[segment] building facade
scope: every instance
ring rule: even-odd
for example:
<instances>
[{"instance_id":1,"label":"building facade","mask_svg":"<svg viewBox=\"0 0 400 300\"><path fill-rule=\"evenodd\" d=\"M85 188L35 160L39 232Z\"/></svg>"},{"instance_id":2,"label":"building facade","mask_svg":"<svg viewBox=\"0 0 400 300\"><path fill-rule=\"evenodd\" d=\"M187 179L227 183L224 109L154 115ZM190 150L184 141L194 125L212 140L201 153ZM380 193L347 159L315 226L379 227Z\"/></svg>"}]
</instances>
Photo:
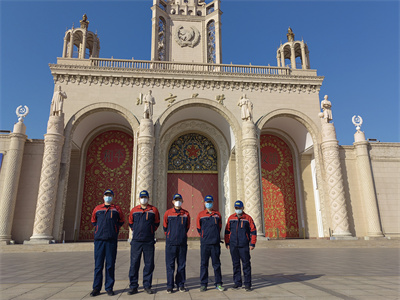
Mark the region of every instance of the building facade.
<instances>
[{"instance_id":1,"label":"building facade","mask_svg":"<svg viewBox=\"0 0 400 300\"><path fill-rule=\"evenodd\" d=\"M399 191L400 145L393 143L370 143L359 127L354 131L355 143L350 146L340 146L337 140L332 115L334 108L326 95L321 101L319 93L324 78L311 68L307 43L296 40L293 31L289 28L286 42L277 49L277 67L223 64L221 45L221 17L220 0L207 3L200 0L153 0L151 61L107 59L100 58L100 41L97 35L89 30L89 22L84 14L79 27L68 30L65 35L62 55L50 68L55 84L45 140L27 140L22 114L12 133L0 135L0 151L3 155L0 177L0 188L6 196L0 200L0 242L49 243L53 241L89 241L93 239L93 230L90 219L94 206L102 202L102 192L110 187L115 193L115 199L127 216L131 208L136 205L139 192L145 188L150 194L150 203L158 207L162 214L172 206L172 194L181 193L184 200L183 207L191 213L192 221L189 236L196 237L195 220L198 212L203 209L204 195L213 194L218 209L226 220L234 211L233 203L240 198L245 204L245 211L253 217L259 234L270 238L317 238L350 239L361 237L400 237ZM120 239L129 239L129 231L126 224L121 231ZM159 238L163 238L163 232L156 232Z\"/></svg>"}]
</instances>

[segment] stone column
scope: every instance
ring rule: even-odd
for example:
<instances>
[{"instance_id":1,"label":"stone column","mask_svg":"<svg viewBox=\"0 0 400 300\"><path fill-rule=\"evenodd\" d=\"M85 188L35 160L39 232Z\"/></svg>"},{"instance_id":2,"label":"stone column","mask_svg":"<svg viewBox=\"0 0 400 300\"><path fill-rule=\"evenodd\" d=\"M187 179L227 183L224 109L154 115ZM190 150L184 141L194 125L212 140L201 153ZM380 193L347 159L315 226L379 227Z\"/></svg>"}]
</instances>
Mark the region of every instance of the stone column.
<instances>
[{"instance_id":1,"label":"stone column","mask_svg":"<svg viewBox=\"0 0 400 300\"><path fill-rule=\"evenodd\" d=\"M68 57L71 58L73 57L73 48L74 44L73 43L74 35L73 30L70 35L70 41L68 47L69 50Z\"/></svg>"},{"instance_id":2,"label":"stone column","mask_svg":"<svg viewBox=\"0 0 400 300\"><path fill-rule=\"evenodd\" d=\"M284 48L282 48L281 51L281 67L286 67L285 63L284 52Z\"/></svg>"},{"instance_id":3,"label":"stone column","mask_svg":"<svg viewBox=\"0 0 400 300\"><path fill-rule=\"evenodd\" d=\"M241 143L243 154L244 189L244 198L245 212L252 216L256 226L258 234L260 235L264 232L262 224L261 194L260 177L258 142L256 128L252 121L243 121L242 126L242 141Z\"/></svg>"},{"instance_id":4,"label":"stone column","mask_svg":"<svg viewBox=\"0 0 400 300\"><path fill-rule=\"evenodd\" d=\"M147 190L150 194L150 202L153 197L153 179L154 151L154 145L155 141L154 134L154 127L152 119L142 119L140 124L138 142L138 158L137 181L137 189L138 193L143 190ZM135 195L134 199L138 199L137 195ZM137 201L137 206L139 203Z\"/></svg>"},{"instance_id":5,"label":"stone column","mask_svg":"<svg viewBox=\"0 0 400 300\"><path fill-rule=\"evenodd\" d=\"M295 54L294 44L293 43L290 47L291 51L291 66L292 64L291 68L293 69L296 69L296 65Z\"/></svg>"},{"instance_id":6,"label":"stone column","mask_svg":"<svg viewBox=\"0 0 400 300\"><path fill-rule=\"evenodd\" d=\"M64 129L64 115L62 112L60 116L50 116L49 118L47 130L44 141L44 152L40 180L38 196L34 223L33 234L30 239L30 241L26 241L23 243L45 244L49 244L53 238L52 234L53 228L56 200L58 185L62 149L64 141L64 137L63 133Z\"/></svg>"},{"instance_id":7,"label":"stone column","mask_svg":"<svg viewBox=\"0 0 400 300\"><path fill-rule=\"evenodd\" d=\"M368 143L365 139L365 133L358 130L354 135L354 144L356 152L356 157L358 178L360 187L362 194L363 203L365 208L368 232L368 237L381 237L383 236L381 228L379 216L376 196L375 192L370 160L368 149Z\"/></svg>"},{"instance_id":8,"label":"stone column","mask_svg":"<svg viewBox=\"0 0 400 300\"><path fill-rule=\"evenodd\" d=\"M281 67L281 65L280 62L281 64L280 59L280 54L278 51L277 58L277 66L280 67Z\"/></svg>"},{"instance_id":9,"label":"stone column","mask_svg":"<svg viewBox=\"0 0 400 300\"><path fill-rule=\"evenodd\" d=\"M12 226L16 202L18 188L25 143L27 136L25 135L26 127L21 118L21 120L14 125L13 133L10 134L10 146L4 158L4 173L5 171L3 185L0 189L2 192L0 203L0 242L3 244L8 244L11 240L11 236Z\"/></svg>"},{"instance_id":10,"label":"stone column","mask_svg":"<svg viewBox=\"0 0 400 300\"><path fill-rule=\"evenodd\" d=\"M335 129L333 123L328 123L322 118L322 144L321 142L322 153L325 170L325 177L327 185L330 205L331 223L334 238L351 238L351 234L349 230L349 226L346 203L342 173L339 154L339 149Z\"/></svg>"},{"instance_id":11,"label":"stone column","mask_svg":"<svg viewBox=\"0 0 400 300\"><path fill-rule=\"evenodd\" d=\"M301 51L302 65L302 69L307 69L307 61L306 57L305 48L304 42L302 42L301 47Z\"/></svg>"}]
</instances>

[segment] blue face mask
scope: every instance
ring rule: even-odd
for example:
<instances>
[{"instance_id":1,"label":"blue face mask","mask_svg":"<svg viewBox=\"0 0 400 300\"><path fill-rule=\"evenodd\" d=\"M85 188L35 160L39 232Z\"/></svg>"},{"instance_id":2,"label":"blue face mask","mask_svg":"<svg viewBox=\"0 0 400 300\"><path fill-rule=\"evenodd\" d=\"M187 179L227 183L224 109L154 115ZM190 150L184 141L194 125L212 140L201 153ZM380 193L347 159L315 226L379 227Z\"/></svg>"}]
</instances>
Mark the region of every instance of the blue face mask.
<instances>
[{"instance_id":1,"label":"blue face mask","mask_svg":"<svg viewBox=\"0 0 400 300\"><path fill-rule=\"evenodd\" d=\"M243 213L243 209L235 209L235 213L239 215L241 215Z\"/></svg>"},{"instance_id":2,"label":"blue face mask","mask_svg":"<svg viewBox=\"0 0 400 300\"><path fill-rule=\"evenodd\" d=\"M211 209L213 207L213 203L209 203L207 202L206 201L205 206L207 209Z\"/></svg>"},{"instance_id":3,"label":"blue face mask","mask_svg":"<svg viewBox=\"0 0 400 300\"><path fill-rule=\"evenodd\" d=\"M107 203L111 203L113 198L112 196L104 196L104 201Z\"/></svg>"}]
</instances>

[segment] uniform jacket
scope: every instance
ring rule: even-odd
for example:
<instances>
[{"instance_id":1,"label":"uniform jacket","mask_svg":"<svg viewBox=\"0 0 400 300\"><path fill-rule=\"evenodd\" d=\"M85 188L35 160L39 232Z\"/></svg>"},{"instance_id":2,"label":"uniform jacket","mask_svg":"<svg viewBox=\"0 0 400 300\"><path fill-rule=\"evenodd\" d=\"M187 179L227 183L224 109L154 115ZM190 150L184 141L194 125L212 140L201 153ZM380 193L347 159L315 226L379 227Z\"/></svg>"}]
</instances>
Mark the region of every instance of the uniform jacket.
<instances>
[{"instance_id":1,"label":"uniform jacket","mask_svg":"<svg viewBox=\"0 0 400 300\"><path fill-rule=\"evenodd\" d=\"M107 207L103 202L103 204L96 206L92 214L91 223L95 226L94 239L97 240L106 240L113 239L117 240L120 227L124 224L125 220L123 213L121 209L118 205L111 204Z\"/></svg>"},{"instance_id":2,"label":"uniform jacket","mask_svg":"<svg viewBox=\"0 0 400 300\"><path fill-rule=\"evenodd\" d=\"M233 214L228 218L225 230L225 241L226 245L236 246L237 247L248 247L249 245L255 247L257 235L256 227L253 220L251 216L243 212L240 218L235 214Z\"/></svg>"},{"instance_id":3,"label":"uniform jacket","mask_svg":"<svg viewBox=\"0 0 400 300\"><path fill-rule=\"evenodd\" d=\"M190 227L190 216L189 212L182 208L179 211L174 208L171 208L165 212L163 222L163 227L166 237L166 243L172 245L187 245L187 233Z\"/></svg>"},{"instance_id":4,"label":"uniform jacket","mask_svg":"<svg viewBox=\"0 0 400 300\"><path fill-rule=\"evenodd\" d=\"M151 205L147 205L146 209L142 209L140 205L133 207L130 212L129 217L129 225L132 230L132 241L150 241L154 240L155 232L158 228L160 223L160 217L159 212L157 208Z\"/></svg>"},{"instance_id":5,"label":"uniform jacket","mask_svg":"<svg viewBox=\"0 0 400 300\"><path fill-rule=\"evenodd\" d=\"M218 211L212 210L210 214L207 210L203 210L198 214L197 219L197 229L200 235L201 239L201 243L208 244L220 244L220 233L222 225L221 215Z\"/></svg>"}]
</instances>

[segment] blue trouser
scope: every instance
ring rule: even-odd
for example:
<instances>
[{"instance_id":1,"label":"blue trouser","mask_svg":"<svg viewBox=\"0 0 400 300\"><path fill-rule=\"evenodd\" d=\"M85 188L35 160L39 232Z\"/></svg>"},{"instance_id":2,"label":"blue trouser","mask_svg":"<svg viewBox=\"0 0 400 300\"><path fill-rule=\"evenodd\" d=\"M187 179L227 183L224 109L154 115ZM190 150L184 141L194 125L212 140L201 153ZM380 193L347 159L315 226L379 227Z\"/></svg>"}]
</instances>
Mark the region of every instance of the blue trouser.
<instances>
[{"instance_id":1,"label":"blue trouser","mask_svg":"<svg viewBox=\"0 0 400 300\"><path fill-rule=\"evenodd\" d=\"M200 276L201 286L207 286L208 282L208 274L209 258L211 257L213 269L214 269L215 285L222 285L221 264L220 259L221 249L220 244L205 244L201 243L201 257Z\"/></svg>"},{"instance_id":2,"label":"blue trouser","mask_svg":"<svg viewBox=\"0 0 400 300\"><path fill-rule=\"evenodd\" d=\"M155 244L154 239L150 241L146 242L131 241L130 264L129 276L130 284L130 289L138 288L138 281L139 269L141 260L142 252L144 258L143 281L143 288L152 288L152 278L155 265L154 264L154 260Z\"/></svg>"},{"instance_id":3,"label":"blue trouser","mask_svg":"<svg viewBox=\"0 0 400 300\"><path fill-rule=\"evenodd\" d=\"M251 272L250 251L249 246L243 247L239 247L230 245L230 250L233 266L233 279L234 283L238 286L242 286L241 268L240 264L240 260L242 261L242 265L244 277L244 285L250 287L251 287Z\"/></svg>"},{"instance_id":4,"label":"blue trouser","mask_svg":"<svg viewBox=\"0 0 400 300\"><path fill-rule=\"evenodd\" d=\"M117 240L94 240L94 254L95 262L94 277L93 288L100 291L102 286L104 261L105 261L105 291L113 290L115 279L115 265L117 253Z\"/></svg>"},{"instance_id":5,"label":"blue trouser","mask_svg":"<svg viewBox=\"0 0 400 300\"><path fill-rule=\"evenodd\" d=\"M167 243L165 249L166 270L167 276L167 289L174 288L174 280L175 264L175 260L177 263L177 270L175 278L175 283L177 287L183 287L186 281L186 263L187 249L187 245L171 245Z\"/></svg>"}]
</instances>

